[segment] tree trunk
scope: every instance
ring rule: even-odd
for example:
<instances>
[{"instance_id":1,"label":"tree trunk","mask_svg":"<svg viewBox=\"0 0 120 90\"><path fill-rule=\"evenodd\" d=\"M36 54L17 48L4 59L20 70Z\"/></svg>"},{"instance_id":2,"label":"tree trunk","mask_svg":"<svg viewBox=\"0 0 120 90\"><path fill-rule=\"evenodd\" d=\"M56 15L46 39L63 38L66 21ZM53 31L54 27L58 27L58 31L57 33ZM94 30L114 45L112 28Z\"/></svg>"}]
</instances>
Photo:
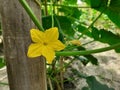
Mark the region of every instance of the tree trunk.
<instances>
[{"instance_id":1,"label":"tree trunk","mask_svg":"<svg viewBox=\"0 0 120 90\"><path fill-rule=\"evenodd\" d=\"M1 5L0 8L1 8L0 11L2 18L3 40L4 38L4 51L7 68L8 78L9 80L10 90L47 90L46 81L45 59L43 57L33 58L29 58L26 56L28 47L31 42L30 34L29 31L31 28L35 28L35 26L32 21L27 14L23 8L20 4L18 0L0 0ZM33 1L35 0L27 0L27 1L32 8L34 12L40 20L40 7Z\"/></svg>"}]
</instances>

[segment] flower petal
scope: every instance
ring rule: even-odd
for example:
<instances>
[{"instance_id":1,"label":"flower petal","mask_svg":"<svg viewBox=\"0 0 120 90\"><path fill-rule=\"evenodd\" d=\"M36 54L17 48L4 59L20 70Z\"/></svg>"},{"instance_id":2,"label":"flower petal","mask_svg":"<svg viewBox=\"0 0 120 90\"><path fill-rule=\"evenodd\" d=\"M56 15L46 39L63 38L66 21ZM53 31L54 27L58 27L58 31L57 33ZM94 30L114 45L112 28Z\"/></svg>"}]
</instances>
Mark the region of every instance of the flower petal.
<instances>
[{"instance_id":1,"label":"flower petal","mask_svg":"<svg viewBox=\"0 0 120 90\"><path fill-rule=\"evenodd\" d=\"M54 59L55 53L50 47L45 46L42 51L42 55L46 58L48 64L51 64Z\"/></svg>"},{"instance_id":2,"label":"flower petal","mask_svg":"<svg viewBox=\"0 0 120 90\"><path fill-rule=\"evenodd\" d=\"M53 50L59 51L64 49L65 47L65 46L61 41L57 40L54 42L49 43L49 47L53 48Z\"/></svg>"},{"instance_id":3,"label":"flower petal","mask_svg":"<svg viewBox=\"0 0 120 90\"><path fill-rule=\"evenodd\" d=\"M31 37L33 42L43 42L44 38L44 32L41 31L36 29L31 29L30 31Z\"/></svg>"},{"instance_id":4,"label":"flower petal","mask_svg":"<svg viewBox=\"0 0 120 90\"><path fill-rule=\"evenodd\" d=\"M49 42L57 40L59 36L58 28L54 27L55 28L51 28L45 31L45 34L46 38L48 41Z\"/></svg>"},{"instance_id":5,"label":"flower petal","mask_svg":"<svg viewBox=\"0 0 120 90\"><path fill-rule=\"evenodd\" d=\"M36 44L32 44L29 46L27 56L30 57L36 57L41 56L42 52L41 54L42 50L42 44L36 43L38 44L34 43Z\"/></svg>"}]
</instances>

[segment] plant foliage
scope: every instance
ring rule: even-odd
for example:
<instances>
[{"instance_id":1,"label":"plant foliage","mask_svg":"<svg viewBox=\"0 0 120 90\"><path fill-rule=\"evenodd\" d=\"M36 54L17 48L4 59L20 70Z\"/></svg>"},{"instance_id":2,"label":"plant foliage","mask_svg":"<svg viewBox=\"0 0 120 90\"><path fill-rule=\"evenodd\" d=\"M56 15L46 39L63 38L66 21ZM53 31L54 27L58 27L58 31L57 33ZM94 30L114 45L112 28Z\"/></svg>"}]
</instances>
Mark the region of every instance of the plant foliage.
<instances>
[{"instance_id":1,"label":"plant foliage","mask_svg":"<svg viewBox=\"0 0 120 90\"><path fill-rule=\"evenodd\" d=\"M83 7L77 4L77 0L64 0L62 1L59 6L59 1L54 2L53 7L54 7L53 12L55 13L51 14L48 10L49 15L44 15L42 19L42 23L44 28L46 29L51 28L53 22L54 20L54 26L59 28L60 36L61 37L59 37L61 41L68 41L76 39L80 39L84 37L83 36L89 37L95 41L99 41L99 42L108 44L110 46L116 44L120 42L120 35L116 34L112 29L111 31L111 25L108 26L110 27L104 28L104 24L102 28L97 27L100 25L96 25L97 21L102 17L103 18L103 15L107 15L108 16L107 19L103 19L101 20L105 20L103 22L106 20L112 20L108 22L113 25L118 25L116 26L120 27L120 22L119 24L120 18L119 10L120 8L120 0L97 0L97 3L96 0L80 0L84 3L87 3ZM82 77L87 80L85 81L88 83L88 87L85 87L81 90L115 90L111 88L110 88L106 85L102 84L98 81L96 79L94 76L88 76L86 77ZM81 56L72 56L76 59L80 61L85 65L86 65L90 62L94 65L98 65L98 59L96 58L92 55L85 55ZM81 46L72 45L68 43L66 48L65 51L79 51L84 50L85 52L86 48L85 47L81 45ZM120 48L115 48L116 53L120 53ZM92 17L89 15L89 11L92 12L94 12ZM97 16L96 12L100 14ZM74 69L73 71L75 73L76 73ZM57 59L59 58L61 57L57 57ZM66 66L70 65L68 64L69 65L64 65ZM79 72L78 70L77 75ZM88 7L90 8L85 8ZM103 23L98 23L101 24ZM53 20L52 18L53 16ZM54 73L53 71L52 73Z\"/></svg>"}]
</instances>

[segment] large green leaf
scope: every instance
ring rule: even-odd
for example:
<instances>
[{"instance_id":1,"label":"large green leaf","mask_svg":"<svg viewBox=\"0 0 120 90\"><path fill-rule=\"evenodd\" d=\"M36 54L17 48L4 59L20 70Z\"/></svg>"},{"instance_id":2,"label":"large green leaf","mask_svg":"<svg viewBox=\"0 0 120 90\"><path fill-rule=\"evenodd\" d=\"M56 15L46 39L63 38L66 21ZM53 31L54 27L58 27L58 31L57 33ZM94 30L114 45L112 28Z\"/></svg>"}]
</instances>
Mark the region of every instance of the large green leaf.
<instances>
[{"instance_id":1,"label":"large green leaf","mask_svg":"<svg viewBox=\"0 0 120 90\"><path fill-rule=\"evenodd\" d=\"M111 32L107 30L101 29L100 30L95 27L92 27L92 32L88 30L87 29L87 28L81 25L78 25L78 31L84 34L84 35L88 35L86 36L93 38L97 41L99 41L103 43L108 43L109 45L113 45L120 42L120 36L118 35L116 35ZM118 48L114 50L117 52L120 52L120 48Z\"/></svg>"},{"instance_id":2,"label":"large green leaf","mask_svg":"<svg viewBox=\"0 0 120 90\"><path fill-rule=\"evenodd\" d=\"M119 13L117 12L112 11L109 9L104 13L106 13L110 20L114 23L119 27L120 27L120 22L119 24L120 18L120 11Z\"/></svg>"},{"instance_id":3,"label":"large green leaf","mask_svg":"<svg viewBox=\"0 0 120 90\"><path fill-rule=\"evenodd\" d=\"M110 2L108 3L110 3L107 8L104 12L109 18L109 19L119 27L120 27L120 22L119 24L120 18L120 0L110 0Z\"/></svg>"},{"instance_id":4,"label":"large green leaf","mask_svg":"<svg viewBox=\"0 0 120 90\"><path fill-rule=\"evenodd\" d=\"M94 76L89 76L86 78L86 81L88 83L88 88L87 87L82 89L82 90L115 90L116 89L110 88L107 85L100 83L99 81L96 80L96 78ZM88 89L89 88L89 89Z\"/></svg>"},{"instance_id":5,"label":"large green leaf","mask_svg":"<svg viewBox=\"0 0 120 90\"><path fill-rule=\"evenodd\" d=\"M102 10L103 8L107 7L108 0L96 0L98 1L94 0L81 0L85 2L93 8L98 10Z\"/></svg>"},{"instance_id":6,"label":"large green leaf","mask_svg":"<svg viewBox=\"0 0 120 90\"><path fill-rule=\"evenodd\" d=\"M58 11L64 13L65 15L71 17L79 19L81 15L82 12L76 7L69 7L63 6L57 10L60 10Z\"/></svg>"},{"instance_id":7,"label":"large green leaf","mask_svg":"<svg viewBox=\"0 0 120 90\"><path fill-rule=\"evenodd\" d=\"M71 24L72 22L65 16L55 16L54 21L54 26L57 27L63 32L67 35L72 37L73 36L74 36L75 31L73 30ZM52 24L52 20L51 16L46 16L48 17L43 17L42 20L43 25L44 29L46 29L51 28Z\"/></svg>"},{"instance_id":8,"label":"large green leaf","mask_svg":"<svg viewBox=\"0 0 120 90\"><path fill-rule=\"evenodd\" d=\"M96 0L82 0L84 1L88 4L93 8L106 14L107 16L108 14L109 19L119 27L120 27L120 22L119 24L120 18L120 0L109 0L111 1L107 0L97 0L97 3Z\"/></svg>"},{"instance_id":9,"label":"large green leaf","mask_svg":"<svg viewBox=\"0 0 120 90\"><path fill-rule=\"evenodd\" d=\"M101 4L101 0L97 0L97 3L96 0L81 0L85 2L92 7L100 7Z\"/></svg>"},{"instance_id":10,"label":"large green leaf","mask_svg":"<svg viewBox=\"0 0 120 90\"><path fill-rule=\"evenodd\" d=\"M107 31L103 29L101 29L100 32L100 36L99 40L104 43L115 44L120 42L120 36L118 35L116 35L109 31Z\"/></svg>"},{"instance_id":11,"label":"large green leaf","mask_svg":"<svg viewBox=\"0 0 120 90\"><path fill-rule=\"evenodd\" d=\"M120 0L111 0L109 5L109 9L114 12L120 12Z\"/></svg>"},{"instance_id":12,"label":"large green leaf","mask_svg":"<svg viewBox=\"0 0 120 90\"><path fill-rule=\"evenodd\" d=\"M92 34L94 39L103 43L108 43L109 45L113 45L120 42L120 36L118 35L116 35L109 31L102 29L98 30L98 29L94 27L93 30ZM120 48L114 49L116 50L116 52L120 52ZM95 30L97 31L94 31Z\"/></svg>"},{"instance_id":13,"label":"large green leaf","mask_svg":"<svg viewBox=\"0 0 120 90\"><path fill-rule=\"evenodd\" d=\"M120 18L120 0L111 0L109 7L108 7L104 13L108 15L109 19L113 22L119 27L120 27L120 22L119 24Z\"/></svg>"},{"instance_id":14,"label":"large green leaf","mask_svg":"<svg viewBox=\"0 0 120 90\"><path fill-rule=\"evenodd\" d=\"M87 76L87 75L82 73L79 71L75 69L71 69L71 70L73 73L75 75L80 78L82 78L86 79L86 81L88 85L88 86L83 87L82 90L116 90L112 88L110 88L106 85L101 83L98 81L97 80L94 76Z\"/></svg>"}]
</instances>

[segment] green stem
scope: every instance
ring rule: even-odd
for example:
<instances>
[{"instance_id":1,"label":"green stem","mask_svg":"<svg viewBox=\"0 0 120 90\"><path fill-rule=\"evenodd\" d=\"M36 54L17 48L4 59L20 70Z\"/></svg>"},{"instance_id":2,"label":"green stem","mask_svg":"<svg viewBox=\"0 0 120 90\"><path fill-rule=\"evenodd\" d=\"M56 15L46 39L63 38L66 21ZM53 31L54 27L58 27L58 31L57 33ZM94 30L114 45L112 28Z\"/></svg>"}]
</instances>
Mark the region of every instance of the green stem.
<instances>
[{"instance_id":1,"label":"green stem","mask_svg":"<svg viewBox=\"0 0 120 90\"><path fill-rule=\"evenodd\" d=\"M103 52L117 48L119 48L120 47L120 43L116 44L115 44L108 47L97 49L93 50L79 51L68 51L56 52L56 56L70 56L83 55L87 55L97 53Z\"/></svg>"},{"instance_id":2,"label":"green stem","mask_svg":"<svg viewBox=\"0 0 120 90\"><path fill-rule=\"evenodd\" d=\"M87 31L88 30L95 24L95 22L102 16L104 9L97 17L90 25L82 34L82 35L79 36L79 38L83 37L83 36Z\"/></svg>"},{"instance_id":3,"label":"green stem","mask_svg":"<svg viewBox=\"0 0 120 90\"><path fill-rule=\"evenodd\" d=\"M89 6L81 6L73 5L69 5L57 4L53 4L53 6L66 7L79 8L92 8ZM47 5L51 5L49 2ZM98 8L96 7L91 7L94 8ZM43 3L43 5L44 5L44 4Z\"/></svg>"},{"instance_id":4,"label":"green stem","mask_svg":"<svg viewBox=\"0 0 120 90\"><path fill-rule=\"evenodd\" d=\"M53 6L53 2L54 1L50 0L51 4L50 6L51 10L51 14L52 22L52 27L54 27L54 15Z\"/></svg>"},{"instance_id":5,"label":"green stem","mask_svg":"<svg viewBox=\"0 0 120 90\"><path fill-rule=\"evenodd\" d=\"M8 83L0 82L0 85L10 85Z\"/></svg>"},{"instance_id":6,"label":"green stem","mask_svg":"<svg viewBox=\"0 0 120 90\"><path fill-rule=\"evenodd\" d=\"M45 14L47 17L48 13L47 2L47 0L44 0L45 4L44 6L45 8Z\"/></svg>"},{"instance_id":7,"label":"green stem","mask_svg":"<svg viewBox=\"0 0 120 90\"><path fill-rule=\"evenodd\" d=\"M19 1L26 11L30 17L33 21L34 23L38 28L40 30L44 31L43 27L42 26L37 18L30 7L26 1L27 0L19 0Z\"/></svg>"}]
</instances>

